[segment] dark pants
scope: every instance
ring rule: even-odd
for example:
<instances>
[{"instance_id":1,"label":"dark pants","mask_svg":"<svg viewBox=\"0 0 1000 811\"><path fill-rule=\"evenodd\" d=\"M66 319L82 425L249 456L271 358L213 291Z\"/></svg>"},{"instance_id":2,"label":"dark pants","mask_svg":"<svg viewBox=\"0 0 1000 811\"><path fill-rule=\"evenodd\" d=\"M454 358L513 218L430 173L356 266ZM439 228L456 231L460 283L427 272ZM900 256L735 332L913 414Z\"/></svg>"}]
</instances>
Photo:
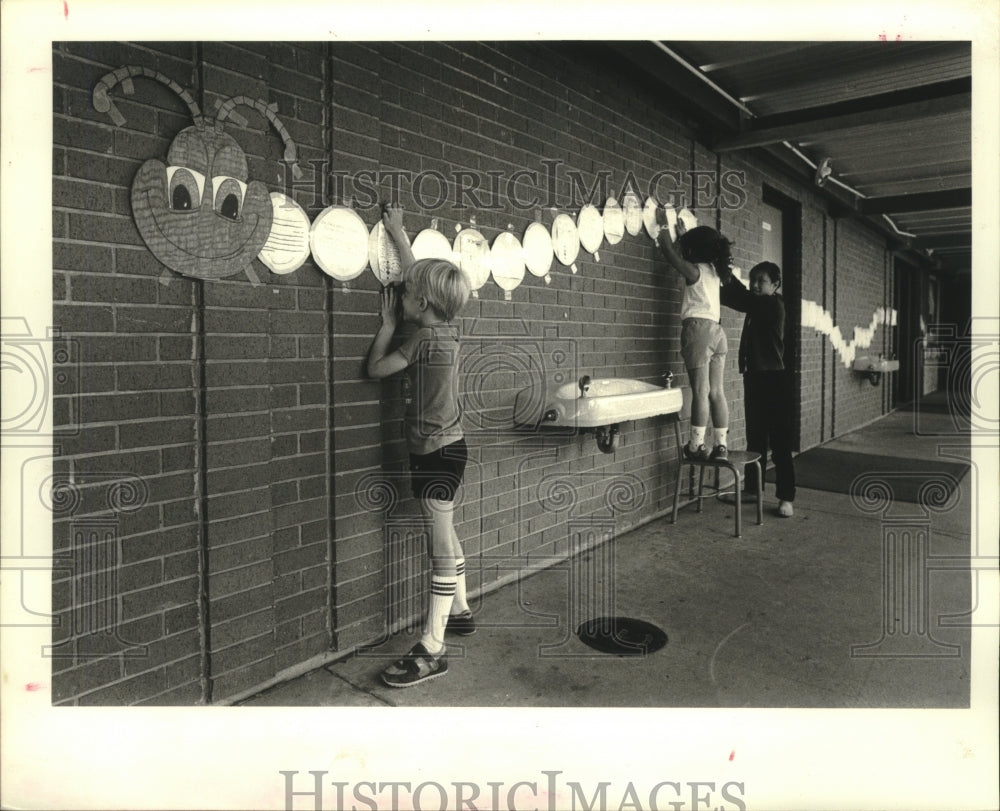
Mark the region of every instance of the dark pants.
<instances>
[{"instance_id":1,"label":"dark pants","mask_svg":"<svg viewBox=\"0 0 1000 811\"><path fill-rule=\"evenodd\" d=\"M747 443L748 451L760 453L762 470L766 468L768 448L775 467L776 485L776 495L779 500L793 502L795 497L795 476L791 445L792 407L791 377L784 371L764 371L744 373L744 401ZM756 490L756 467L746 466L746 491Z\"/></svg>"}]
</instances>

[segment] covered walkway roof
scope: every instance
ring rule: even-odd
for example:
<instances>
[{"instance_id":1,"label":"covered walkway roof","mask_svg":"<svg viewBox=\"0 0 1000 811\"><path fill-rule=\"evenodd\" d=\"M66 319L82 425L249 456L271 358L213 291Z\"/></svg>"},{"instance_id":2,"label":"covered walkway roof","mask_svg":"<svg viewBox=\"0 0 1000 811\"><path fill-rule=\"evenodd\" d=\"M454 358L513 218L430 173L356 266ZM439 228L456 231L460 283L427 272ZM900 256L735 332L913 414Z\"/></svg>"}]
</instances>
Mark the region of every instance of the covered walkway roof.
<instances>
[{"instance_id":1,"label":"covered walkway roof","mask_svg":"<svg viewBox=\"0 0 1000 811\"><path fill-rule=\"evenodd\" d=\"M706 136L705 143L721 154L751 149L765 152L823 189L834 215L856 215L871 222L890 238L892 246L951 276L971 272L972 230L972 135L971 128L972 64L971 43L964 41L875 41L865 42L800 42L658 41L614 43L611 47L675 98Z\"/></svg>"}]
</instances>

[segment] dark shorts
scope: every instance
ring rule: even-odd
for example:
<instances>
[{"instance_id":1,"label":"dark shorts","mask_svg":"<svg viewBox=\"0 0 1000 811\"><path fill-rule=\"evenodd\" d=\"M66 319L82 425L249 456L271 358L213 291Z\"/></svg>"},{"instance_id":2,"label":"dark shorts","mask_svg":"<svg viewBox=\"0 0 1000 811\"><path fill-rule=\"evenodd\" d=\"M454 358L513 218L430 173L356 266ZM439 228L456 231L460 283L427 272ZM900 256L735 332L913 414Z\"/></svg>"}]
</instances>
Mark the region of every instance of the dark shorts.
<instances>
[{"instance_id":1,"label":"dark shorts","mask_svg":"<svg viewBox=\"0 0 1000 811\"><path fill-rule=\"evenodd\" d=\"M416 499L432 499L444 501L454 501L457 490L462 481L468 458L468 449L465 439L463 438L423 456L410 453L410 464L412 491Z\"/></svg>"}]
</instances>

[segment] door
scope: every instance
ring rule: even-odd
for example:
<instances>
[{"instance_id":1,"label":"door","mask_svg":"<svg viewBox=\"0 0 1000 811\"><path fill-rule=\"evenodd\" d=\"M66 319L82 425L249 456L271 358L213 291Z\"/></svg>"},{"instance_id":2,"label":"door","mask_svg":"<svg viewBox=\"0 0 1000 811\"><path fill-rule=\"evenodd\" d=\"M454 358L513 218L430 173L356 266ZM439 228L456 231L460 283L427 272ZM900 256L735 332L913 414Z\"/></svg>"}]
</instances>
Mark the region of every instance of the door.
<instances>
[{"instance_id":1,"label":"door","mask_svg":"<svg viewBox=\"0 0 1000 811\"><path fill-rule=\"evenodd\" d=\"M896 379L897 383L894 393L894 405L909 403L915 399L915 393L922 388L918 342L921 335L919 327L919 276L915 268L896 257L894 261L894 304L897 314L894 342L900 366Z\"/></svg>"},{"instance_id":2,"label":"door","mask_svg":"<svg viewBox=\"0 0 1000 811\"><path fill-rule=\"evenodd\" d=\"M791 427L794 450L800 450L801 367L799 347L799 338L801 318L801 204L774 190L764 186L761 207L761 227L762 261L772 261L782 270L782 285L779 291L783 297L786 309L786 320L784 342L784 358L785 368L792 377L793 405L793 423Z\"/></svg>"},{"instance_id":3,"label":"door","mask_svg":"<svg viewBox=\"0 0 1000 811\"><path fill-rule=\"evenodd\" d=\"M783 213L778 207L763 203L762 208L762 261L771 261L784 269L784 262L782 241L783 229Z\"/></svg>"}]
</instances>

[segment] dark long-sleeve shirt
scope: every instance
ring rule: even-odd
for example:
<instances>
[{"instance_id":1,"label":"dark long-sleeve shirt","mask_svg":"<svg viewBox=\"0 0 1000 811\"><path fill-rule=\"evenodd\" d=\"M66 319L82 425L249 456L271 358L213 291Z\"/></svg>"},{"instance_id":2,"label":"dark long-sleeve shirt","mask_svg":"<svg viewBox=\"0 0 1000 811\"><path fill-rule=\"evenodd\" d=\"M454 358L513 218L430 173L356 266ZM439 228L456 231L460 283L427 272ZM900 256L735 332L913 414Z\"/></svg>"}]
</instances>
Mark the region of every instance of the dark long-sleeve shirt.
<instances>
[{"instance_id":1,"label":"dark long-sleeve shirt","mask_svg":"<svg viewBox=\"0 0 1000 811\"><path fill-rule=\"evenodd\" d=\"M731 276L721 287L720 298L722 304L733 309L746 313L738 355L740 373L783 370L785 307L782 297L775 295L756 295L749 291L736 276Z\"/></svg>"}]
</instances>

